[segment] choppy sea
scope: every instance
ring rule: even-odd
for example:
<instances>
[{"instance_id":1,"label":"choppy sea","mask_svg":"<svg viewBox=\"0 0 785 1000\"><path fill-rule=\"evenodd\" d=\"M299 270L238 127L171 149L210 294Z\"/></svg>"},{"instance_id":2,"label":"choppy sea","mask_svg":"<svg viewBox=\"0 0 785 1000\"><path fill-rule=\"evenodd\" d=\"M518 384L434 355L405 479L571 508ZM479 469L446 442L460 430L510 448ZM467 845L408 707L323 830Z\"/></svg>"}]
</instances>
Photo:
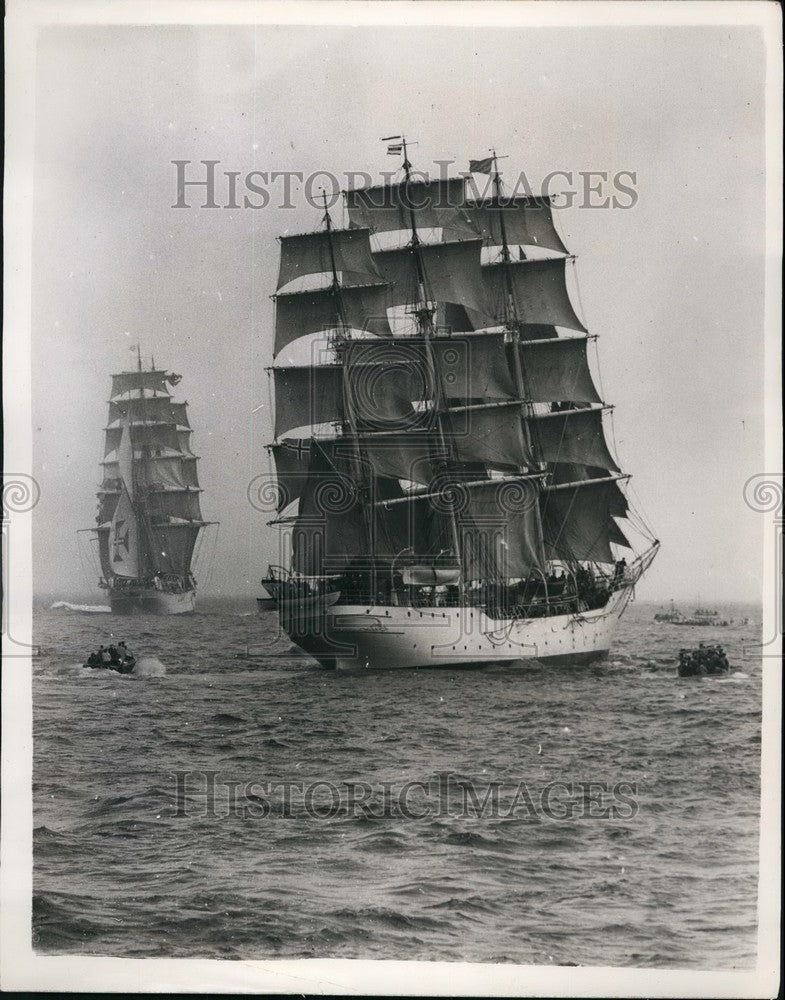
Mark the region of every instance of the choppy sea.
<instances>
[{"instance_id":1,"label":"choppy sea","mask_svg":"<svg viewBox=\"0 0 785 1000\"><path fill-rule=\"evenodd\" d=\"M719 612L751 623L717 629L654 624L655 606L634 603L627 611L608 661L582 668L499 665L476 670L327 673L278 635L275 615L257 618L250 602L203 601L194 617L127 618L48 607L36 608L34 678L34 948L40 953L138 957L275 958L379 958L685 968L749 968L755 963L762 661L743 647L760 641L760 609L731 607ZM722 642L735 671L728 679L678 679L678 648L700 643ZM140 658L139 674L126 677L80 666L97 645L122 638Z\"/></svg>"}]
</instances>

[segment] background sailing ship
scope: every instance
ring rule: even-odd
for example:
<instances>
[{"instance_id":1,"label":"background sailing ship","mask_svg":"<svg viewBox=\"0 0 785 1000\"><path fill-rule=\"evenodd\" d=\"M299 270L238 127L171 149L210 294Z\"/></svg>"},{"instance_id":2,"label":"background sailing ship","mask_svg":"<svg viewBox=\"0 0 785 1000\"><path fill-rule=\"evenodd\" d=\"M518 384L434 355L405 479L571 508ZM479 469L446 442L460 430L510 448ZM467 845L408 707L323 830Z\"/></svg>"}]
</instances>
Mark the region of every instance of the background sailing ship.
<instances>
[{"instance_id":1,"label":"background sailing ship","mask_svg":"<svg viewBox=\"0 0 785 1000\"><path fill-rule=\"evenodd\" d=\"M335 229L326 204L322 230L282 237L275 329L275 355L314 332L310 366L277 365L271 370L275 391L275 441L271 446L278 481L278 524L291 528L291 567L272 567L264 582L292 639L326 665L419 666L522 658L585 660L606 653L616 621L659 546L620 488L627 479L610 453L602 427L607 406L597 393L586 358L590 338L570 302L565 275L571 259L554 225L550 198L504 196L495 156L471 163L471 171L492 178L490 197L470 199L465 178L422 180L413 177L404 139L396 139L389 151L403 154L402 182L347 192L349 228ZM630 543L622 527L633 517L651 545L627 567ZM287 436L302 426L310 429L308 437ZM296 500L294 517L284 511Z\"/></svg>"},{"instance_id":2,"label":"background sailing ship","mask_svg":"<svg viewBox=\"0 0 785 1000\"><path fill-rule=\"evenodd\" d=\"M182 376L154 368L143 370L140 353L136 371L113 374L103 462L103 480L99 490L96 532L102 576L100 586L108 591L112 611L125 613L138 611L157 614L181 614L195 610L196 581L191 571L195 548L207 521L202 518L196 456L191 450L187 402L173 402L168 386L177 386Z\"/></svg>"}]
</instances>

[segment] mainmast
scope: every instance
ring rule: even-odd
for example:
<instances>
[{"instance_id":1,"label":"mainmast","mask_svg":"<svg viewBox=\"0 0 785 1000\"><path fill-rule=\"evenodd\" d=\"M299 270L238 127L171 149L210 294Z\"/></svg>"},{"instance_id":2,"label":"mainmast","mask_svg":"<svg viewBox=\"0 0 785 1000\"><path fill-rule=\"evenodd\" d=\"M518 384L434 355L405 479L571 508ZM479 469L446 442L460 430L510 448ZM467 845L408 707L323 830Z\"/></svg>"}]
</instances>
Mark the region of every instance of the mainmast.
<instances>
[{"instance_id":1,"label":"mainmast","mask_svg":"<svg viewBox=\"0 0 785 1000\"><path fill-rule=\"evenodd\" d=\"M149 461L150 457L148 436L149 432L148 415L144 379L140 378L140 412L143 426L142 433L141 463L142 475L142 490L136 489L137 498L134 504L135 513L143 528L143 541L139 570L139 579L146 577L149 566L154 574L160 572L160 562L149 510ZM137 344L137 369L141 377L143 371L140 344ZM134 477L138 476L134 450Z\"/></svg>"},{"instance_id":2,"label":"mainmast","mask_svg":"<svg viewBox=\"0 0 785 1000\"><path fill-rule=\"evenodd\" d=\"M440 472L446 472L450 463L454 456L449 448L442 417L446 409L445 395L441 371L434 356L431 340L434 331L433 318L434 309L427 296L427 281L414 209L409 203L408 212L411 234L410 244L415 262L417 283L417 301L415 311L418 332L423 338L428 368L434 374L433 401L436 420L437 436L440 454L436 463ZM448 516L451 540L456 560L461 561L461 547L455 511L450 503ZM407 187L411 181L412 166L408 158L407 143L405 137L401 136L403 156L403 168ZM464 581L461 573L459 584L459 594L463 596Z\"/></svg>"}]
</instances>

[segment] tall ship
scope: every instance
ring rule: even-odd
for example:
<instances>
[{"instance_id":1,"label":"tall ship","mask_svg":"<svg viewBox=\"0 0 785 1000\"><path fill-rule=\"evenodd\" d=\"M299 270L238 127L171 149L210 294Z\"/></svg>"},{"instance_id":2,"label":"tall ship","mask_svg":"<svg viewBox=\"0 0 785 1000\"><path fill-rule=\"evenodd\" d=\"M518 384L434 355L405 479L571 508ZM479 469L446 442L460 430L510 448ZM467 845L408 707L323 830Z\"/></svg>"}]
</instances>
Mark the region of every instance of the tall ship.
<instances>
[{"instance_id":1,"label":"tall ship","mask_svg":"<svg viewBox=\"0 0 785 1000\"><path fill-rule=\"evenodd\" d=\"M187 413L187 402L175 402L168 388L177 385L182 377L156 368L154 362L149 370L143 369L141 355L137 350L137 370L113 374L105 439L102 482L98 494L98 510L95 529L102 575L98 584L108 592L111 610L118 613L184 614L195 609L196 581L191 569L195 550L202 531L209 523L202 518L196 456L190 448L191 429Z\"/></svg>"},{"instance_id":2,"label":"tall ship","mask_svg":"<svg viewBox=\"0 0 785 1000\"><path fill-rule=\"evenodd\" d=\"M471 666L515 660L580 663L607 655L619 619L660 545L627 498L626 481L606 442L603 419L611 408L597 391L588 363L589 334L572 306L567 276L574 263L554 224L552 197L505 194L495 152L456 178L429 179L413 173L404 137L391 137L390 153L403 156L398 180L343 192L348 225L337 227L327 206L317 231L281 236L272 377L275 400L274 440L270 445L276 514L270 522L282 528L280 565L269 567L260 608L275 607L290 638L327 668L409 668ZM632 548L630 527L645 540ZM483 175L486 189L480 194L473 178Z\"/></svg>"}]
</instances>

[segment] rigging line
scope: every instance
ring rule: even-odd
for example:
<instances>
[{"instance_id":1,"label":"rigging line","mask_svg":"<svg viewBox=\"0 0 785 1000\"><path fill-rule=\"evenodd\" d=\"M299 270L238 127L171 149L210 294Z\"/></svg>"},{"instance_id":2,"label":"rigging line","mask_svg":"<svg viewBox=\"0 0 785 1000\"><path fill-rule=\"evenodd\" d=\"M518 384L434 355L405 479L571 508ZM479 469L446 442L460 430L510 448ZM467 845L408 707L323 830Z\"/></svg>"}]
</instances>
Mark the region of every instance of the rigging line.
<instances>
[{"instance_id":1,"label":"rigging line","mask_svg":"<svg viewBox=\"0 0 785 1000\"><path fill-rule=\"evenodd\" d=\"M199 528L192 556L191 563L192 566L200 565L201 554L204 548L204 540L207 530L208 525L203 525Z\"/></svg>"},{"instance_id":2,"label":"rigging line","mask_svg":"<svg viewBox=\"0 0 785 1000\"><path fill-rule=\"evenodd\" d=\"M656 540L656 536L650 523L648 516L644 510L637 491L634 487L630 486L631 491L635 493L635 511L638 516L650 535L652 540Z\"/></svg>"},{"instance_id":3,"label":"rigging line","mask_svg":"<svg viewBox=\"0 0 785 1000\"><path fill-rule=\"evenodd\" d=\"M214 567L218 536L220 528L220 524L215 524L216 530L215 532L212 551L209 557L207 569L207 576L203 587L208 590L212 581Z\"/></svg>"},{"instance_id":4,"label":"rigging line","mask_svg":"<svg viewBox=\"0 0 785 1000\"><path fill-rule=\"evenodd\" d=\"M557 214L560 210L554 206L552 198L549 198L551 211L551 223L553 226L557 236L565 248L568 248L568 243L561 225L557 226L556 223ZM583 314L583 310L581 306L581 310Z\"/></svg>"},{"instance_id":5,"label":"rigging line","mask_svg":"<svg viewBox=\"0 0 785 1000\"><path fill-rule=\"evenodd\" d=\"M615 419L614 421L615 412L613 408L610 411L611 434L613 445L613 453L618 465L626 467L626 462L623 462L620 456L620 452L617 444L615 428ZM626 481L629 483L629 479Z\"/></svg>"},{"instance_id":6,"label":"rigging line","mask_svg":"<svg viewBox=\"0 0 785 1000\"><path fill-rule=\"evenodd\" d=\"M642 530L645 525L645 522L641 514L633 504L629 495L625 494L628 503L628 507L626 513L618 516L624 517L639 530Z\"/></svg>"},{"instance_id":7,"label":"rigging line","mask_svg":"<svg viewBox=\"0 0 785 1000\"><path fill-rule=\"evenodd\" d=\"M272 415L276 413L273 386L273 379L272 368L266 368L267 380L268 402L268 412ZM275 433L275 426L273 421L272 429L273 433L273 442L277 441L277 436Z\"/></svg>"},{"instance_id":8,"label":"rigging line","mask_svg":"<svg viewBox=\"0 0 785 1000\"><path fill-rule=\"evenodd\" d=\"M566 259L570 262L575 288L577 293L578 303L584 327L588 330L589 326L588 320L583 301L577 267L575 261L575 255L569 255Z\"/></svg>"},{"instance_id":9,"label":"rigging line","mask_svg":"<svg viewBox=\"0 0 785 1000\"><path fill-rule=\"evenodd\" d=\"M628 516L631 511L638 517L640 524L640 529L645 536L650 540L655 541L656 537L642 509L636 489L632 485L629 477L626 482L627 484L627 498L630 503L628 507ZM616 445L615 434L615 427L613 421L613 411L611 411L611 421L614 449L618 460L618 449ZM634 494L634 503L632 502L633 498L629 496L630 492Z\"/></svg>"},{"instance_id":10,"label":"rigging line","mask_svg":"<svg viewBox=\"0 0 785 1000\"><path fill-rule=\"evenodd\" d=\"M618 463L621 464L618 446L616 438L615 427L614 414L611 410L611 417L610 421L611 425L611 437L612 437L614 453Z\"/></svg>"},{"instance_id":11,"label":"rigging line","mask_svg":"<svg viewBox=\"0 0 785 1000\"><path fill-rule=\"evenodd\" d=\"M629 506L627 518L637 530L638 530L650 541L656 541L656 537L649 525L642 515L634 506Z\"/></svg>"},{"instance_id":12,"label":"rigging line","mask_svg":"<svg viewBox=\"0 0 785 1000\"><path fill-rule=\"evenodd\" d=\"M201 575L203 564L203 554L205 547L204 537L207 531L206 525L199 533L191 560L191 569L196 571ZM204 584L206 588L209 584L210 566L209 561L206 567L206 574Z\"/></svg>"},{"instance_id":13,"label":"rigging line","mask_svg":"<svg viewBox=\"0 0 785 1000\"><path fill-rule=\"evenodd\" d=\"M654 544L657 540L646 528L643 524L632 519L630 519L630 523L634 529L642 535L647 545Z\"/></svg>"},{"instance_id":14,"label":"rigging line","mask_svg":"<svg viewBox=\"0 0 785 1000\"><path fill-rule=\"evenodd\" d=\"M605 399L605 395L602 376L602 368L601 368L597 337L594 338L593 345L595 352L595 363L599 384L600 394L603 400Z\"/></svg>"},{"instance_id":15,"label":"rigging line","mask_svg":"<svg viewBox=\"0 0 785 1000\"><path fill-rule=\"evenodd\" d=\"M650 541L657 541L656 536L648 523L637 508L632 508L634 514L639 524L639 529Z\"/></svg>"},{"instance_id":16,"label":"rigging line","mask_svg":"<svg viewBox=\"0 0 785 1000\"><path fill-rule=\"evenodd\" d=\"M202 554L206 543L203 542L203 538L207 531L207 525L200 531L192 561L193 567L201 573L202 569ZM207 572L204 583L205 589L209 588L212 577L213 569L213 565L215 558L215 541L214 539L212 554L207 557ZM216 535L217 537L219 524L215 524Z\"/></svg>"}]
</instances>

